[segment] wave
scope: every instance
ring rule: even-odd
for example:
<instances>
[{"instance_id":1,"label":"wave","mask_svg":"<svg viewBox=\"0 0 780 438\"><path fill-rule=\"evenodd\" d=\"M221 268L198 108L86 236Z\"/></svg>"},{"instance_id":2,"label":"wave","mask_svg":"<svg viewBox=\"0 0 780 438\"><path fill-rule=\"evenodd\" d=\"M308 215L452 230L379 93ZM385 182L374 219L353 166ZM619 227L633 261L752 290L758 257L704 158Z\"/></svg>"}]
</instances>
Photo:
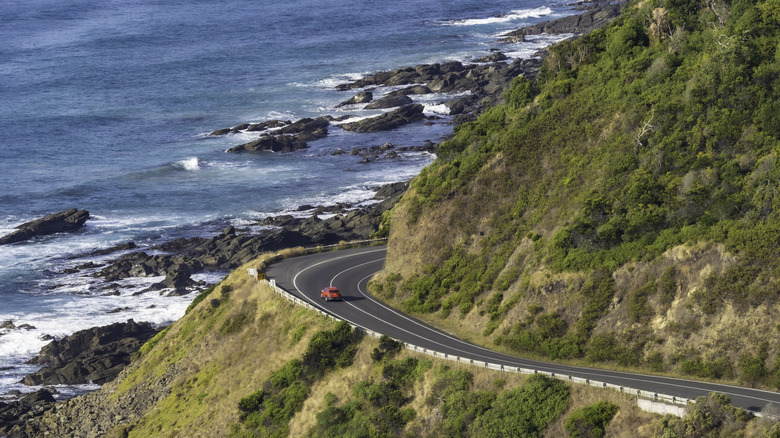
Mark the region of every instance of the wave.
<instances>
[{"instance_id":1,"label":"wave","mask_svg":"<svg viewBox=\"0 0 780 438\"><path fill-rule=\"evenodd\" d=\"M185 170L186 171L195 171L200 169L200 160L196 157L191 157L186 159L178 161L173 163L173 167Z\"/></svg>"},{"instance_id":2,"label":"wave","mask_svg":"<svg viewBox=\"0 0 780 438\"><path fill-rule=\"evenodd\" d=\"M485 18L465 19L450 20L441 23L442 25L453 26L471 26L491 24L502 23L529 18L538 18L552 14L554 11L550 8L545 6L531 9L527 9L515 10L505 15Z\"/></svg>"},{"instance_id":3,"label":"wave","mask_svg":"<svg viewBox=\"0 0 780 438\"><path fill-rule=\"evenodd\" d=\"M525 59L538 56L538 51L561 41L574 37L576 34L561 34L551 35L543 34L541 35L528 36L525 41L514 46L516 49L503 51L504 53L509 59L520 58Z\"/></svg>"},{"instance_id":4,"label":"wave","mask_svg":"<svg viewBox=\"0 0 780 438\"><path fill-rule=\"evenodd\" d=\"M431 105L424 105L424 109L423 113L426 115L450 115L450 108L445 104L433 104Z\"/></svg>"}]
</instances>

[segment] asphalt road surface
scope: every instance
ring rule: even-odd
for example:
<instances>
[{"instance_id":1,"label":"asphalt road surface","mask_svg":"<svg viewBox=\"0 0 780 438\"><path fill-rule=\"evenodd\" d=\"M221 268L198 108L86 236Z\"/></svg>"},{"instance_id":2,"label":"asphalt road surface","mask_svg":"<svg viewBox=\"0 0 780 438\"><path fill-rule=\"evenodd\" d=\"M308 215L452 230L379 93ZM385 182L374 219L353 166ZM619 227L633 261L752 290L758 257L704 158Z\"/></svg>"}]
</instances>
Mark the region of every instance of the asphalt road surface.
<instances>
[{"instance_id":1,"label":"asphalt road surface","mask_svg":"<svg viewBox=\"0 0 780 438\"><path fill-rule=\"evenodd\" d=\"M735 405L754 411L761 411L770 403L780 406L780 393L735 386L656 376L577 367L524 359L490 350L467 342L430 326L384 304L368 294L366 287L369 279L383 267L386 251L382 246L321 253L291 258L271 265L266 272L269 279L274 279L279 287L352 324L384 334L398 340L450 355L502 365L527 368L599 381L650 392L692 399L713 392L725 393ZM343 296L343 301L323 301L320 297L320 289L330 286L339 287Z\"/></svg>"}]
</instances>

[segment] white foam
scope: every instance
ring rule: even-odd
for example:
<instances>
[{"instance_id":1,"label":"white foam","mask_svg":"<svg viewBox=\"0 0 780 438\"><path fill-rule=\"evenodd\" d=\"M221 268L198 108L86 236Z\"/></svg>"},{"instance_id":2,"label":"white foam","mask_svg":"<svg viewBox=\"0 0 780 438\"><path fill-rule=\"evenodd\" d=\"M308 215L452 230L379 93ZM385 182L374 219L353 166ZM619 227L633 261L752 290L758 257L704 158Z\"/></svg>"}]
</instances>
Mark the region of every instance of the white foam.
<instances>
[{"instance_id":1,"label":"white foam","mask_svg":"<svg viewBox=\"0 0 780 438\"><path fill-rule=\"evenodd\" d=\"M308 88L331 89L335 88L337 85L350 82L354 82L372 73L367 71L366 72L356 73L355 72L349 73L340 73L334 74L326 78L309 83L299 82L289 82L287 85L299 88Z\"/></svg>"},{"instance_id":2,"label":"white foam","mask_svg":"<svg viewBox=\"0 0 780 438\"><path fill-rule=\"evenodd\" d=\"M542 35L527 36L524 42L512 45L513 49L505 51L504 54L509 58L522 58L524 59L534 57L539 50L564 40L574 37L576 34L559 34L555 35L547 34L540 34Z\"/></svg>"},{"instance_id":3,"label":"white foam","mask_svg":"<svg viewBox=\"0 0 780 438\"><path fill-rule=\"evenodd\" d=\"M501 23L530 18L540 18L552 14L553 10L545 6L532 9L525 9L515 10L505 15L494 17L456 20L452 20L441 23L442 25L455 26L471 26L491 24Z\"/></svg>"},{"instance_id":4,"label":"white foam","mask_svg":"<svg viewBox=\"0 0 780 438\"><path fill-rule=\"evenodd\" d=\"M426 115L435 115L433 114L442 115L450 115L450 108L445 104L434 104L432 105L424 105L423 113Z\"/></svg>"},{"instance_id":5,"label":"white foam","mask_svg":"<svg viewBox=\"0 0 780 438\"><path fill-rule=\"evenodd\" d=\"M44 306L55 311L28 312L24 314L0 312L0 321L12 320L15 325L29 324L35 328L30 330L18 329L9 331L0 338L0 364L11 364L28 359L36 354L48 341L42 340L43 334L61 338L77 331L124 321L131 318L137 321L146 321L156 325L169 324L182 316L195 294L180 296L161 296L159 292L149 292L135 296L127 290L122 290L122 296L81 296L73 295L39 296ZM164 277L150 277L143 279L124 280L116 283L127 284L133 283L146 286L156 281L161 281ZM125 308L129 309L117 312L112 311Z\"/></svg>"},{"instance_id":6,"label":"white foam","mask_svg":"<svg viewBox=\"0 0 780 438\"><path fill-rule=\"evenodd\" d=\"M186 159L178 161L174 164L175 167L180 168L187 171L195 171L200 169L200 160L196 157L191 157Z\"/></svg>"}]
</instances>

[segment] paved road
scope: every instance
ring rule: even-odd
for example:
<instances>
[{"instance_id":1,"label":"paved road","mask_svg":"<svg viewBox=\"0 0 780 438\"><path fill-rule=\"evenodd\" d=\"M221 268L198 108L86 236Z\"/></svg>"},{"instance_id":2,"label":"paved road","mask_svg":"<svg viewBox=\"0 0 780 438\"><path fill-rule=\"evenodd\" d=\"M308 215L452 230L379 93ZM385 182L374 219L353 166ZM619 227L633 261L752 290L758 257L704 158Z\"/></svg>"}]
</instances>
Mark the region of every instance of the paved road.
<instances>
[{"instance_id":1,"label":"paved road","mask_svg":"<svg viewBox=\"0 0 780 438\"><path fill-rule=\"evenodd\" d=\"M524 359L497 352L466 342L389 307L368 295L366 285L372 275L382 269L386 252L384 247L370 247L309 255L287 259L271 265L267 271L268 278L275 280L279 287L308 301L314 305L355 325L388 335L393 338L446 354L503 365L528 368L605 382L652 392L692 399L713 391L727 394L735 405L759 412L769 403L780 405L780 393L726 385L647 375L569 366ZM327 286L340 287L345 301L322 302L318 291Z\"/></svg>"}]
</instances>

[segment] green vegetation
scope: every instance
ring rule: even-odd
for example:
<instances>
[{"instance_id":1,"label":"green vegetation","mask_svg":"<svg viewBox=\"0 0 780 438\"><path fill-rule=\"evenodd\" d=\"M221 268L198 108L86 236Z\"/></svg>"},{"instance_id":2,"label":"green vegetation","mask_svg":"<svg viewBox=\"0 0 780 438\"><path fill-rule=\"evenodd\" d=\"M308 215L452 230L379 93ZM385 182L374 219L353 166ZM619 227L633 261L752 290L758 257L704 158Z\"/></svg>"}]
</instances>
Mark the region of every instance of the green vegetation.
<instances>
[{"instance_id":1,"label":"green vegetation","mask_svg":"<svg viewBox=\"0 0 780 438\"><path fill-rule=\"evenodd\" d=\"M711 393L707 396L698 397L687 415L683 419L668 414L659 422L662 430L662 436L671 438L689 436L741 436L747 424L754 416L743 409L734 407L726 395L715 393ZM777 423L772 429L773 435L767 434L764 436L776 436L780 431Z\"/></svg>"},{"instance_id":2,"label":"green vegetation","mask_svg":"<svg viewBox=\"0 0 780 438\"><path fill-rule=\"evenodd\" d=\"M311 385L333 369L347 367L352 363L360 337L346 322L339 322L334 330L318 332L314 334L302 359L293 359L271 375L261 389L241 399L238 404L241 423L231 426L231 437L256 436L283 437L289 434L288 424L293 415L300 410L305 400L309 397Z\"/></svg>"},{"instance_id":3,"label":"green vegetation","mask_svg":"<svg viewBox=\"0 0 780 438\"><path fill-rule=\"evenodd\" d=\"M569 388L562 382L539 375L533 375L522 387L502 392L490 408L484 415L476 418L473 424L473 436L490 437L522 436L527 437L541 436L541 432L564 412L568 406L569 400Z\"/></svg>"},{"instance_id":4,"label":"green vegetation","mask_svg":"<svg viewBox=\"0 0 780 438\"><path fill-rule=\"evenodd\" d=\"M541 436L541 432L565 411L569 403L569 389L564 383L538 375L532 376L520 387L508 390L501 390L502 384L490 391L473 391L473 374L464 370L454 370L442 365L430 371L432 362L409 358L381 364L381 379L377 382L369 380L361 382L352 389L353 398L339 405L336 397L332 394L326 395L326 409L316 414L317 425L309 431L309 436L336 437L380 437L403 436L404 426L415 418L418 413L408 404L413 400L409 395L414 385L432 373L433 385L424 403L430 407L440 410L442 418L427 435L433 436L470 437Z\"/></svg>"},{"instance_id":5,"label":"green vegetation","mask_svg":"<svg viewBox=\"0 0 780 438\"><path fill-rule=\"evenodd\" d=\"M425 372L432 364L428 361L421 361L411 358L388 363L382 366L382 379L378 384L371 381L362 381L352 389L353 399L341 406L336 405L337 399L330 393L326 409L316 414L317 426L309 432L309 436L336 437L344 436L351 437L398 436L406 424L414 418L416 414L413 408L406 406L410 399L404 394L414 382L420 379Z\"/></svg>"},{"instance_id":6,"label":"green vegetation","mask_svg":"<svg viewBox=\"0 0 780 438\"><path fill-rule=\"evenodd\" d=\"M618 410L617 406L608 402L600 401L593 405L586 406L575 411L569 415L564 426L571 437L584 438L600 438L604 436L604 430L606 426L612 419Z\"/></svg>"},{"instance_id":7,"label":"green vegetation","mask_svg":"<svg viewBox=\"0 0 780 438\"><path fill-rule=\"evenodd\" d=\"M458 126L453 138L441 144L437 160L417 177L386 223L405 235L404 243L390 243L388 269L403 280L384 284L385 295L410 312L442 318L472 318L476 303L486 342L552 359L580 359L727 380L778 388L779 349L772 345L763 356L742 345L725 346L723 330L706 329L712 323L730 324L749 314L757 321L771 320L772 308L780 303L780 247L780 117L780 3L776 0L705 1L649 0L629 2L622 15L607 27L551 47L537 82L517 77L505 96L506 104L486 110L477 121ZM694 255L675 263L669 252L682 247L719 257L709 267L698 265ZM524 309L512 306L537 304L549 288L555 299L545 314L523 320ZM673 345L694 336L708 349L676 359ZM428 239L432 222L447 228L447 235ZM768 325L744 327L764 335ZM514 315L512 326L505 324L507 314ZM639 283L628 280L632 268ZM610 329L619 319L622 329Z\"/></svg>"}]
</instances>

